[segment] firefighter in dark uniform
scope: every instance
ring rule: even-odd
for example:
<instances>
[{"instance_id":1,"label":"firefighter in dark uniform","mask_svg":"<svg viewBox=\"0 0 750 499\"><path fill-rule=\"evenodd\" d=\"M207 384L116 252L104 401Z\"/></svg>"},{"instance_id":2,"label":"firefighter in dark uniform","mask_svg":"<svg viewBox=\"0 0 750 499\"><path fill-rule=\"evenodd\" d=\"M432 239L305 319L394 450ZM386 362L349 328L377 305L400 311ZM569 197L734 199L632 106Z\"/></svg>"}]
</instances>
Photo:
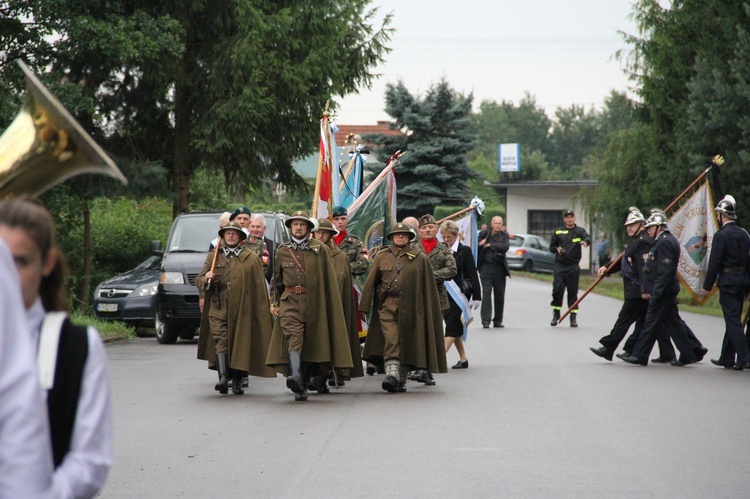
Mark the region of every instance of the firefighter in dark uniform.
<instances>
[{"instance_id":1,"label":"firefighter in dark uniform","mask_svg":"<svg viewBox=\"0 0 750 499\"><path fill-rule=\"evenodd\" d=\"M581 247L588 247L591 241L590 236L583 227L577 226L574 212L569 210L564 213L564 227L557 229L551 239L550 244L550 251L555 254L554 275L551 306L553 310L552 326L556 326L560 318L563 296L566 290L569 308L577 299L580 269L579 264L581 257ZM577 327L577 309L570 314L570 327Z\"/></svg>"},{"instance_id":2,"label":"firefighter in dark uniform","mask_svg":"<svg viewBox=\"0 0 750 499\"><path fill-rule=\"evenodd\" d=\"M714 235L711 246L707 273L703 285L704 295L712 289L718 277L720 300L726 328L719 359L712 359L711 362L716 365L737 370L750 369L750 350L743 332L741 317L743 301L750 286L747 270L750 248L750 235L735 223L736 216L734 198L726 195L715 208L722 226Z\"/></svg>"},{"instance_id":3,"label":"firefighter in dark uniform","mask_svg":"<svg viewBox=\"0 0 750 499\"><path fill-rule=\"evenodd\" d=\"M610 333L599 340L602 346L597 348L589 348L592 352L601 357L611 361L617 348L632 324L636 324L635 329L636 333L641 331L648 307L648 300L643 299L641 292L641 278L645 260L654 242L645 230L645 218L639 209L631 206L630 212L624 224L628 234L632 239L624 252L622 259L608 271L607 265L600 267L597 272L599 277L607 276L618 271L622 272L624 292L624 301L617 319Z\"/></svg>"},{"instance_id":4,"label":"firefighter in dark uniform","mask_svg":"<svg viewBox=\"0 0 750 499\"><path fill-rule=\"evenodd\" d=\"M645 225L650 236L654 238L654 243L646 261L642 286L642 297L649 300L644 326L631 355L618 355L624 362L646 366L652 349L660 329L664 327L680 352L680 358L671 362L672 366L682 366L697 362L697 356L691 344L678 312L677 298L680 288L677 272L680 255L680 247L677 240L668 229L666 214L654 209Z\"/></svg>"},{"instance_id":5,"label":"firefighter in dark uniform","mask_svg":"<svg viewBox=\"0 0 750 499\"><path fill-rule=\"evenodd\" d=\"M368 252L361 240L356 236L347 232L348 218L348 211L342 206L337 206L333 208L332 217L332 222L338 233L334 238L335 243L342 252L346 254L349 260L352 274L354 276L362 275L366 273L369 267Z\"/></svg>"}]
</instances>

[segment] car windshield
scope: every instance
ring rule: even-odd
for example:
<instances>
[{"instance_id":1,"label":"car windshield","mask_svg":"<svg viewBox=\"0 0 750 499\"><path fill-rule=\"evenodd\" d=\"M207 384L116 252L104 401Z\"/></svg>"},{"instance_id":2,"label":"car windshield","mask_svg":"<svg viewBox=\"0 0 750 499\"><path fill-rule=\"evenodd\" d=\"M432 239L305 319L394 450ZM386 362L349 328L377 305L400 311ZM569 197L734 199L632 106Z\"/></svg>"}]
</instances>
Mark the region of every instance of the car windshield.
<instances>
[{"instance_id":1,"label":"car windshield","mask_svg":"<svg viewBox=\"0 0 750 499\"><path fill-rule=\"evenodd\" d=\"M515 235L511 235L509 238L509 246L512 247L519 247L523 245L524 239L525 238Z\"/></svg>"},{"instance_id":2,"label":"car windshield","mask_svg":"<svg viewBox=\"0 0 750 499\"><path fill-rule=\"evenodd\" d=\"M210 243L218 234L220 214L209 214L202 216L187 217L179 219L170 239L167 250L169 252L207 252Z\"/></svg>"}]
</instances>

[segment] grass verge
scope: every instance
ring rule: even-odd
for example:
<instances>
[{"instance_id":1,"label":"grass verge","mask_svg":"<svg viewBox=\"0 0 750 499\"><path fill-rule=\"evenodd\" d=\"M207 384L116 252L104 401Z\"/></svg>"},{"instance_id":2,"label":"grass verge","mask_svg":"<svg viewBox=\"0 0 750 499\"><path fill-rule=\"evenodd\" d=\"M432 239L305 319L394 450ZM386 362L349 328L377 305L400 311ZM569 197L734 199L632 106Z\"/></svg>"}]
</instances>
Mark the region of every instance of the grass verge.
<instances>
[{"instance_id":1,"label":"grass verge","mask_svg":"<svg viewBox=\"0 0 750 499\"><path fill-rule=\"evenodd\" d=\"M99 332L102 339L105 343L137 337L134 329L121 322L113 321L102 321L88 315L84 315L77 312L71 313L71 319L75 324L95 327Z\"/></svg>"}]
</instances>

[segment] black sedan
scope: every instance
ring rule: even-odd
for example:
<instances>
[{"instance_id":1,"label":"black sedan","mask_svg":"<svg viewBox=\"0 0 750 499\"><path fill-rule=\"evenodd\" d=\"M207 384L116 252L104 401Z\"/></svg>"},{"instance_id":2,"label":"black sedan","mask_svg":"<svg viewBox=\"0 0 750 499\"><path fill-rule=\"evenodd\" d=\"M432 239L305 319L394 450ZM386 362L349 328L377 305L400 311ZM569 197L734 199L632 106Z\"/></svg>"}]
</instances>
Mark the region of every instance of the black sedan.
<instances>
[{"instance_id":1,"label":"black sedan","mask_svg":"<svg viewBox=\"0 0 750 499\"><path fill-rule=\"evenodd\" d=\"M542 237L530 234L509 234L509 243L510 247L506 254L506 258L509 268L529 272L545 272L549 273L553 272L554 256L549 249L549 242Z\"/></svg>"},{"instance_id":2,"label":"black sedan","mask_svg":"<svg viewBox=\"0 0 750 499\"><path fill-rule=\"evenodd\" d=\"M132 270L111 278L100 283L95 290L93 304L93 312L96 319L119 321L124 322L135 327L153 327L155 318L156 304L156 292L160 277L161 257L157 256L151 256Z\"/></svg>"}]
</instances>

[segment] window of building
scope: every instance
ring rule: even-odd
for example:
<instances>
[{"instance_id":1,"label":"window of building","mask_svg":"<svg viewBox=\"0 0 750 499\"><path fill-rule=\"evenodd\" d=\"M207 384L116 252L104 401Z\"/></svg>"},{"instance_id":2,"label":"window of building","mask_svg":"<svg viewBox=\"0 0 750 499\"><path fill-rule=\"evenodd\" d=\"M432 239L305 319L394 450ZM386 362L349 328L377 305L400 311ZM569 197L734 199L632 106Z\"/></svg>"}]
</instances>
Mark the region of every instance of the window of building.
<instances>
[{"instance_id":1,"label":"window of building","mask_svg":"<svg viewBox=\"0 0 750 499\"><path fill-rule=\"evenodd\" d=\"M555 230L563 224L562 216L560 210L528 210L528 232L542 237L549 241L554 233Z\"/></svg>"}]
</instances>

